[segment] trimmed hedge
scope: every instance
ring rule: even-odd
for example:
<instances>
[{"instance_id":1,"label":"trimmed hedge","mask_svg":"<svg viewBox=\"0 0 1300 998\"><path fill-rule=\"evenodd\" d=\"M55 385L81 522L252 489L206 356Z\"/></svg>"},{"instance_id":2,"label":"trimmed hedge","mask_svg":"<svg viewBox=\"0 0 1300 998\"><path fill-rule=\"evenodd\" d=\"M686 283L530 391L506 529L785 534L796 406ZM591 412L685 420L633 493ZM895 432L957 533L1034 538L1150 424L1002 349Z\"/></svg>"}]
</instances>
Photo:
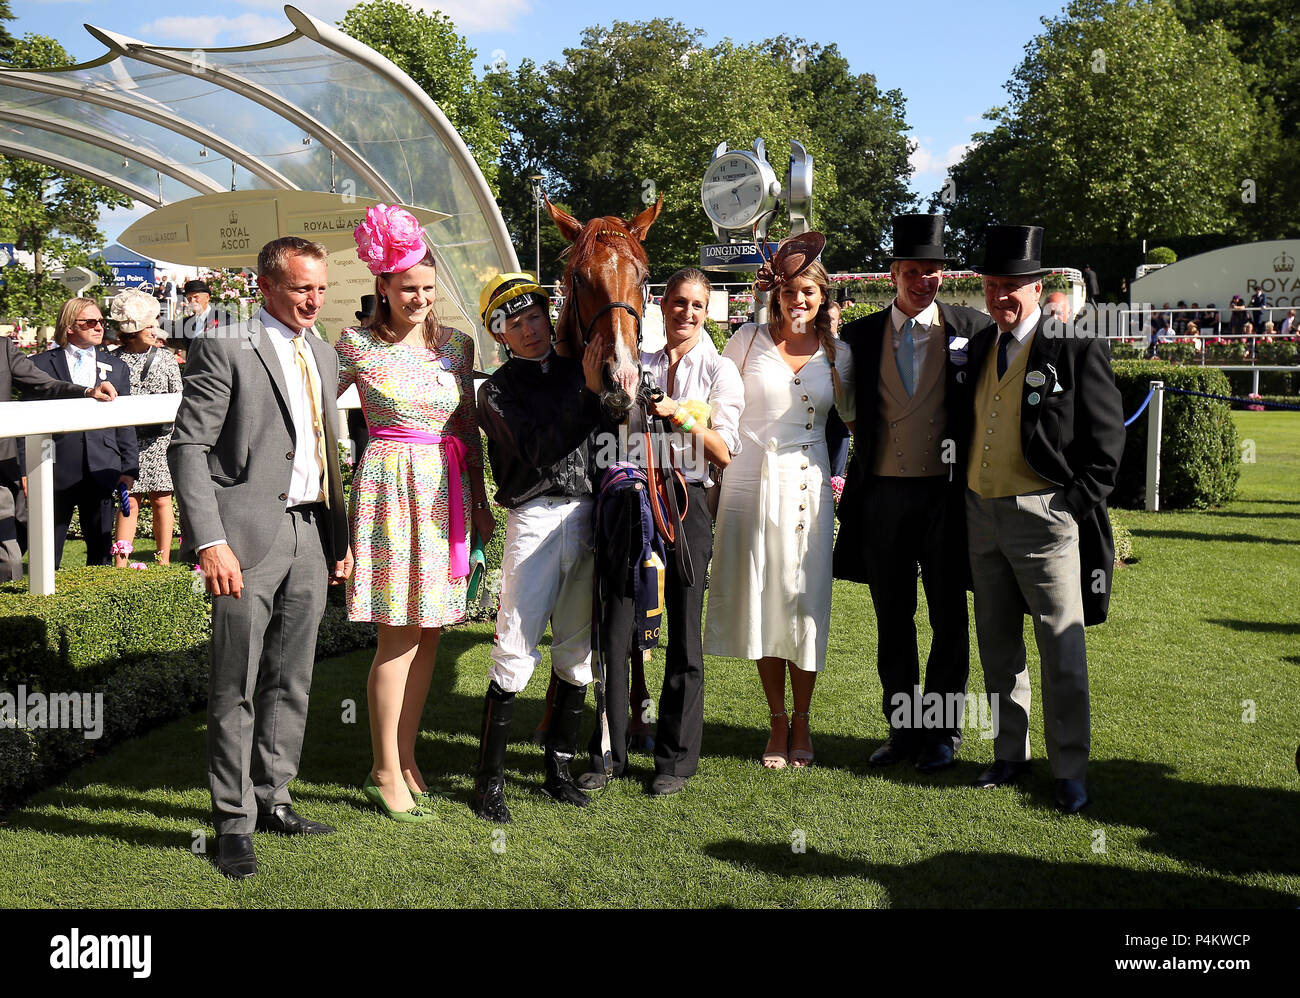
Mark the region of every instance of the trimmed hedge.
<instances>
[{"instance_id":1,"label":"trimmed hedge","mask_svg":"<svg viewBox=\"0 0 1300 998\"><path fill-rule=\"evenodd\" d=\"M138 571L100 567L59 571L56 594L43 597L29 595L26 582L0 584L0 692L15 696L20 685L30 693L103 693L103 733L98 739L86 739L82 730L0 728L0 810L61 777L65 772L122 740L201 708L206 700L209 668L210 602L188 565L177 565ZM317 639L317 658L334 655L375 643L375 626L348 622L341 587L331 589Z\"/></svg>"},{"instance_id":2,"label":"trimmed hedge","mask_svg":"<svg viewBox=\"0 0 1300 998\"><path fill-rule=\"evenodd\" d=\"M1240 454L1237 431L1227 402L1168 393L1164 397L1163 438L1161 450L1161 509L1210 507L1226 503L1235 497L1240 476ZM1162 380L1167 387L1224 395L1230 394L1230 386L1223 372L1209 367L1172 365L1158 361L1114 361L1115 379L1123 398L1123 410L1126 418L1135 413L1149 391L1149 381ZM1141 509L1145 502L1147 433L1148 418L1145 412L1129 427L1117 485L1110 501L1113 505Z\"/></svg>"}]
</instances>

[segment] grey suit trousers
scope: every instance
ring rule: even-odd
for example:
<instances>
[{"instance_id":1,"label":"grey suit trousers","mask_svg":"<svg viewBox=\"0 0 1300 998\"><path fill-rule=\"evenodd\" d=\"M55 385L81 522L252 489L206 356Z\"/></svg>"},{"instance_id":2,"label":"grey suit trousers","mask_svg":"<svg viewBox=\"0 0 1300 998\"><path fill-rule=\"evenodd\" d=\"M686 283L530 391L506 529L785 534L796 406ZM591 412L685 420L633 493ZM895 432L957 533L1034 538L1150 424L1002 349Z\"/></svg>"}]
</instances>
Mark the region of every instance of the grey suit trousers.
<instances>
[{"instance_id":1,"label":"grey suit trousers","mask_svg":"<svg viewBox=\"0 0 1300 998\"><path fill-rule=\"evenodd\" d=\"M968 537L978 647L991 708L998 710L995 759L1016 762L1030 759L1028 728L1031 698L1023 630L1024 609L1028 606L1040 659L1045 741L1053 775L1059 779L1085 779L1090 745L1090 715L1077 522L1062 502L1060 490L986 500L967 490Z\"/></svg>"},{"instance_id":2,"label":"grey suit trousers","mask_svg":"<svg viewBox=\"0 0 1300 998\"><path fill-rule=\"evenodd\" d=\"M211 661L208 712L209 783L217 834L252 834L258 813L292 802L287 787L297 774L305 728L318 628L325 606L328 578L319 512L293 510L283 512L271 549L257 564L242 570L242 597L213 597Z\"/></svg>"},{"instance_id":3,"label":"grey suit trousers","mask_svg":"<svg viewBox=\"0 0 1300 998\"><path fill-rule=\"evenodd\" d=\"M22 552L18 540L18 525L14 497L6 482L0 479L0 582L19 580L23 578Z\"/></svg>"}]
</instances>

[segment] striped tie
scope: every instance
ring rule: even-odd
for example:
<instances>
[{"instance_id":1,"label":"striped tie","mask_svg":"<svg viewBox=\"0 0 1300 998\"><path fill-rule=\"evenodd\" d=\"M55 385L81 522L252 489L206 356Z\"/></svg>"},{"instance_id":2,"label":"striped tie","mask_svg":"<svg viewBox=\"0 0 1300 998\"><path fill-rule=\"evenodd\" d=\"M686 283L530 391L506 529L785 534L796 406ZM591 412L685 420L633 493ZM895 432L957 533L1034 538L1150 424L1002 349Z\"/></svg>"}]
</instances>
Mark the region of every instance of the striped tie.
<instances>
[{"instance_id":1,"label":"striped tie","mask_svg":"<svg viewBox=\"0 0 1300 998\"><path fill-rule=\"evenodd\" d=\"M318 479L322 484L320 498L329 508L329 490L323 487L323 477L326 464L324 425L320 405L321 389L313 367L308 361L307 349L304 333L297 333L293 339L295 360L300 373L307 387L310 401L312 424L315 435L316 445L315 449L318 466Z\"/></svg>"}]
</instances>

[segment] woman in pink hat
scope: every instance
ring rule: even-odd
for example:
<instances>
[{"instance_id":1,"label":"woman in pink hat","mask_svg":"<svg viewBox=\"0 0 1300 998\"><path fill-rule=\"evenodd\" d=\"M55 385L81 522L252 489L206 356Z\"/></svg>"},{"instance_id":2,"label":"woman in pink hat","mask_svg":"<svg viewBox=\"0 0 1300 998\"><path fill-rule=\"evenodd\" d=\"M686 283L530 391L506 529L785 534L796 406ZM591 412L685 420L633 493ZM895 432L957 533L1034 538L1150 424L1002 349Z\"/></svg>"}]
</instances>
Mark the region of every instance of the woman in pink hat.
<instances>
[{"instance_id":1,"label":"woman in pink hat","mask_svg":"<svg viewBox=\"0 0 1300 998\"><path fill-rule=\"evenodd\" d=\"M365 221L355 231L359 255L375 276L376 310L362 327L345 329L336 347L340 357L339 392L356 383L370 435L351 487L350 528L356 568L347 590L349 619L378 624L378 645L367 686L374 765L363 786L367 798L391 819L417 822L431 819L427 787L415 759L415 743L432 675L442 626L464 619L472 532L486 542L495 524L487 505L473 387L474 343L466 334L440 324L434 313L436 269L418 221L401 207L380 205L368 208Z\"/></svg>"}]
</instances>

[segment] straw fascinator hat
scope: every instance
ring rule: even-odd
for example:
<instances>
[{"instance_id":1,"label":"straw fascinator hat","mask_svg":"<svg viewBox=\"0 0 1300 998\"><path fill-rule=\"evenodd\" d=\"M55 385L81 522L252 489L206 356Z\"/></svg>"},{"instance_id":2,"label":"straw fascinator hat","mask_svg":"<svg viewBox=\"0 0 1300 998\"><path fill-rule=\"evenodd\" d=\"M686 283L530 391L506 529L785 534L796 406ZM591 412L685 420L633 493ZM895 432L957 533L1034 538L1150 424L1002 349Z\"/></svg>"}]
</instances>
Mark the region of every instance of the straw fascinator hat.
<instances>
[{"instance_id":1,"label":"straw fascinator hat","mask_svg":"<svg viewBox=\"0 0 1300 998\"><path fill-rule=\"evenodd\" d=\"M110 316L121 332L136 333L155 324L160 313L160 302L151 295L135 289L129 289L121 292L112 299L110 307Z\"/></svg>"}]
</instances>

